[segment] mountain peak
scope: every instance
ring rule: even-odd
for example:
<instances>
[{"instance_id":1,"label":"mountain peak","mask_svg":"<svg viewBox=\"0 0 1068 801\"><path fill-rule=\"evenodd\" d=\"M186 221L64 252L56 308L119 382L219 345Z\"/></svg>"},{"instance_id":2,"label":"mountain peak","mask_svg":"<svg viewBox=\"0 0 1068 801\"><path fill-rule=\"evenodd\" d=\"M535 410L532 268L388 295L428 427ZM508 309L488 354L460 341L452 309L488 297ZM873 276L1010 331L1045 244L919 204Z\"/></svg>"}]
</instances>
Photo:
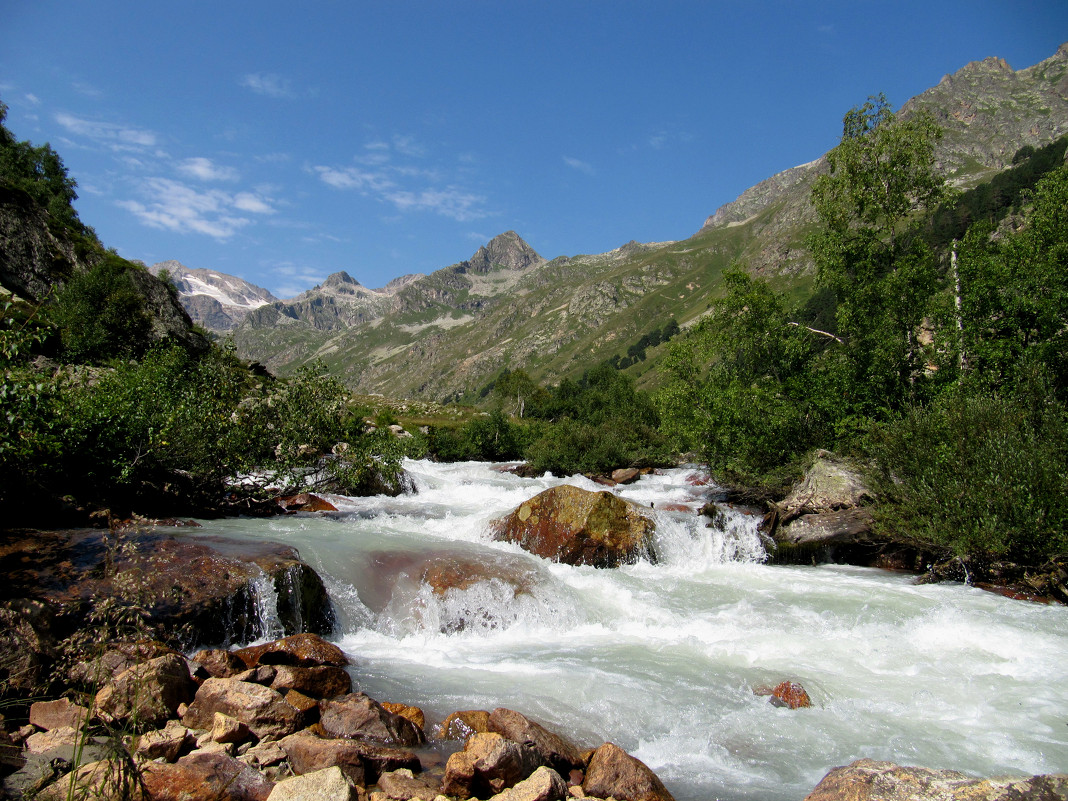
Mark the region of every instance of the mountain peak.
<instances>
[{"instance_id":1,"label":"mountain peak","mask_svg":"<svg viewBox=\"0 0 1068 801\"><path fill-rule=\"evenodd\" d=\"M521 271L546 261L514 231L508 231L496 236L478 250L464 265L465 271L484 273L502 269Z\"/></svg>"},{"instance_id":2,"label":"mountain peak","mask_svg":"<svg viewBox=\"0 0 1068 801\"><path fill-rule=\"evenodd\" d=\"M349 275L346 271L343 270L329 275L322 285L324 287L339 287L347 285L354 286L362 286L358 281Z\"/></svg>"}]
</instances>

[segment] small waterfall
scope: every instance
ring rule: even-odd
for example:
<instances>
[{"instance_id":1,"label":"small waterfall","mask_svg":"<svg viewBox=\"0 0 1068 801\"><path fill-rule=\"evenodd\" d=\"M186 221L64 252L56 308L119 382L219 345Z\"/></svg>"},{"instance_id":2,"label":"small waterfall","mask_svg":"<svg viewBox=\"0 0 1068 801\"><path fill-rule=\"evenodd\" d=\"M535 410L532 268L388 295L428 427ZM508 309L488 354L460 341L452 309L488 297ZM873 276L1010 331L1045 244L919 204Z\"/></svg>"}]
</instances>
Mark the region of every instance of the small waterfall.
<instances>
[{"instance_id":1,"label":"small waterfall","mask_svg":"<svg viewBox=\"0 0 1068 801\"><path fill-rule=\"evenodd\" d=\"M263 639L268 640L280 638L286 634L279 612L279 593L275 580L262 571L248 583L254 614L253 627L255 634L254 639Z\"/></svg>"}]
</instances>

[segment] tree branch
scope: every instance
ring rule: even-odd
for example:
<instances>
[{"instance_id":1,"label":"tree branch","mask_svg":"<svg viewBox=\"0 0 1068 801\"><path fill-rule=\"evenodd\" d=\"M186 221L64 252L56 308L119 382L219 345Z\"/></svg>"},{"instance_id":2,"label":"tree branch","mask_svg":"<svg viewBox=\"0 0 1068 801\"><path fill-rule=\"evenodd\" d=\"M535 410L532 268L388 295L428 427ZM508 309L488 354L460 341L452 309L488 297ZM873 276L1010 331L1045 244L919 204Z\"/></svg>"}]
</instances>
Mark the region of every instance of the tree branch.
<instances>
[{"instance_id":1,"label":"tree branch","mask_svg":"<svg viewBox=\"0 0 1068 801\"><path fill-rule=\"evenodd\" d=\"M843 340L836 336L828 332L802 325L799 323L793 321L786 323L789 325L803 328L813 333L827 337L834 340L840 344L844 344Z\"/></svg>"}]
</instances>

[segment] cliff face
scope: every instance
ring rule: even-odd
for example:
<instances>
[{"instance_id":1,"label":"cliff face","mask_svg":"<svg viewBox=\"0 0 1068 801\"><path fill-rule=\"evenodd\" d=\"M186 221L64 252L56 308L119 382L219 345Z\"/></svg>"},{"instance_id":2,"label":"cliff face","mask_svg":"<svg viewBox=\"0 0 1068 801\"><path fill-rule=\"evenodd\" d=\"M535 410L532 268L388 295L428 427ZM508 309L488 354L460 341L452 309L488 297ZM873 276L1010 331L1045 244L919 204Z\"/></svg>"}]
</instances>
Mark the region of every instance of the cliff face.
<instances>
[{"instance_id":1,"label":"cliff face","mask_svg":"<svg viewBox=\"0 0 1068 801\"><path fill-rule=\"evenodd\" d=\"M104 255L99 245L89 240L77 241L51 231L48 214L30 196L19 190L0 185L0 284L6 290L32 304L46 303L53 292L76 274L90 270ZM209 342L193 330L190 318L175 296L165 284L146 270L131 263L129 273L134 286L144 301L144 308L151 318L150 342L175 341L194 352L206 350Z\"/></svg>"}]
</instances>

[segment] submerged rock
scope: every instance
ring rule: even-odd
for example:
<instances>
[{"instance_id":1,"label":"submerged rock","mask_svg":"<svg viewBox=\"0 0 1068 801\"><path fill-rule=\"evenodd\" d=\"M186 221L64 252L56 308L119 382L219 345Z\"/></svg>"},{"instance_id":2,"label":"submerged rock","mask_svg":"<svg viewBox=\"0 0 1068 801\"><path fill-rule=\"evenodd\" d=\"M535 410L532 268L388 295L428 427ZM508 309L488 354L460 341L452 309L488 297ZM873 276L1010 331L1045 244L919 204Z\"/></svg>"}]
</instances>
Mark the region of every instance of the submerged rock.
<instances>
[{"instance_id":1,"label":"submerged rock","mask_svg":"<svg viewBox=\"0 0 1068 801\"><path fill-rule=\"evenodd\" d=\"M607 491L591 492L569 485L562 485L545 491L522 504L509 514L492 522L494 538L515 543L530 552L556 562L605 568L634 563L641 558L654 559L653 545L654 523L638 504L624 500Z\"/></svg>"}]
</instances>

